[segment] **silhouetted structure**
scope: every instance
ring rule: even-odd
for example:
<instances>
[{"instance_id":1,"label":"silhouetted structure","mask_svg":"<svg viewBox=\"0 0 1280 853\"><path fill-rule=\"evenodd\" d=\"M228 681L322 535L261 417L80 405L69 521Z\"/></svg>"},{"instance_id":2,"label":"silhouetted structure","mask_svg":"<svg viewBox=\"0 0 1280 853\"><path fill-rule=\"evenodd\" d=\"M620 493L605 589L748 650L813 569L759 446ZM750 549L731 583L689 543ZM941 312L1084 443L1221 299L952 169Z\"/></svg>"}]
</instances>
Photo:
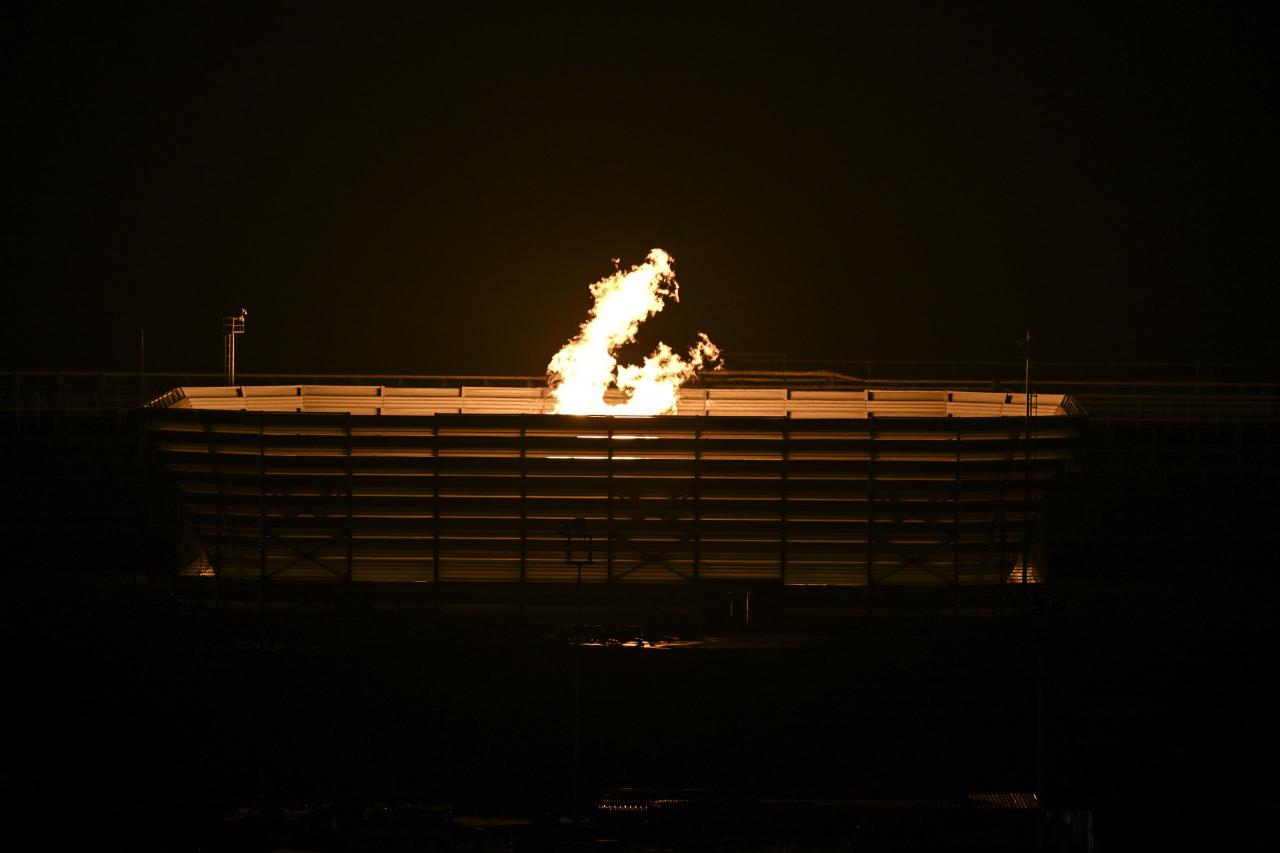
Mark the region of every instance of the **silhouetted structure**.
<instances>
[{"instance_id":1,"label":"silhouetted structure","mask_svg":"<svg viewBox=\"0 0 1280 853\"><path fill-rule=\"evenodd\" d=\"M167 464L177 474L201 550L186 571L232 583L371 581L530 585L566 584L560 528L568 519L586 518L604 553L583 574L587 585L716 585L725 590L884 588L999 589L1041 580L1040 517L1046 490L1058 475L1080 432L1084 416L1072 398L1055 394L1036 397L1029 437L1024 395L1002 392L922 390L687 389L677 415L642 418L601 418L546 415L545 389L505 387L421 388L298 386L177 388L149 405L147 423Z\"/></svg>"}]
</instances>

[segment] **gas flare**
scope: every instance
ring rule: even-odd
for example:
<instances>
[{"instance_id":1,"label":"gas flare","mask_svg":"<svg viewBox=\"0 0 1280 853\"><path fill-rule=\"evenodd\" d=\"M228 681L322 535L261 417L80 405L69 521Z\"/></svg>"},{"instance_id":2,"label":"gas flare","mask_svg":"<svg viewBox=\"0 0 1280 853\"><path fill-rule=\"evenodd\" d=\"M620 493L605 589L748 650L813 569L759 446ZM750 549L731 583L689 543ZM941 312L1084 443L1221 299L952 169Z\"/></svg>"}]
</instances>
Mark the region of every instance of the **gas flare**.
<instances>
[{"instance_id":1,"label":"gas flare","mask_svg":"<svg viewBox=\"0 0 1280 853\"><path fill-rule=\"evenodd\" d=\"M614 353L618 347L635 340L640 323L662 310L667 297L679 302L678 285L672 268L673 258L657 247L649 252L644 263L623 270L615 258L616 272L589 286L595 302L579 332L551 359L547 369L554 413L588 415L657 415L675 412L680 386L705 365L719 361L720 351L703 333L684 359L661 341L641 365L618 365ZM610 405L604 398L610 386L620 389L625 400Z\"/></svg>"}]
</instances>

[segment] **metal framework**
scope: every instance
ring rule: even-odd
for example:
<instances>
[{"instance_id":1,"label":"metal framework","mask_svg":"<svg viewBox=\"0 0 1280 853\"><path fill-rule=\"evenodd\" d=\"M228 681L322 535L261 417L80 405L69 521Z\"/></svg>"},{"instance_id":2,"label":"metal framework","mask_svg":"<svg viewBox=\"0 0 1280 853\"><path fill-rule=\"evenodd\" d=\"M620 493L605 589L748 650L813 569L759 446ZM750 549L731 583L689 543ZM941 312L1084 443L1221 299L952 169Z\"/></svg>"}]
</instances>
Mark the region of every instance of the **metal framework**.
<instances>
[{"instance_id":1,"label":"metal framework","mask_svg":"<svg viewBox=\"0 0 1280 853\"><path fill-rule=\"evenodd\" d=\"M859 390L715 389L682 392L679 414L651 419L546 415L545 388L386 388L378 385L177 388L148 405L145 413L154 445L177 477L212 573L229 580L371 581L524 584L572 582L564 567L564 525L581 518L598 547L596 561L582 566L582 583L615 585L720 583L847 587L994 587L1037 580L1037 523L1046 493L1078 438L1084 415L1070 397L992 392Z\"/></svg>"}]
</instances>

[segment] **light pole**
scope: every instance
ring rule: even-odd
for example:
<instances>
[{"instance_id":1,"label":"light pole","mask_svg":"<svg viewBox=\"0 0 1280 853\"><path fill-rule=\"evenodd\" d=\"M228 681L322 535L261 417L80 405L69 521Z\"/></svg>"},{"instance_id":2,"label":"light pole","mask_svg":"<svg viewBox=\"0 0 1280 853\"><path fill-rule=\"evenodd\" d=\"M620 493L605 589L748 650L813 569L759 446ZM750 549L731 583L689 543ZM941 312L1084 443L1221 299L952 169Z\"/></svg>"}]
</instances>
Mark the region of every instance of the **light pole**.
<instances>
[{"instance_id":1,"label":"light pole","mask_svg":"<svg viewBox=\"0 0 1280 853\"><path fill-rule=\"evenodd\" d=\"M581 651L583 627L582 612L582 566L593 562L592 541L587 531L585 518L578 517L561 525L561 531L566 539L565 564L576 566L577 636L574 641L574 732L571 801L571 808L576 818L578 805L581 746Z\"/></svg>"},{"instance_id":2,"label":"light pole","mask_svg":"<svg viewBox=\"0 0 1280 853\"><path fill-rule=\"evenodd\" d=\"M239 315L223 318L224 348L224 363L227 386L235 386L235 337L243 334L245 330L245 320L248 310L242 307Z\"/></svg>"}]
</instances>

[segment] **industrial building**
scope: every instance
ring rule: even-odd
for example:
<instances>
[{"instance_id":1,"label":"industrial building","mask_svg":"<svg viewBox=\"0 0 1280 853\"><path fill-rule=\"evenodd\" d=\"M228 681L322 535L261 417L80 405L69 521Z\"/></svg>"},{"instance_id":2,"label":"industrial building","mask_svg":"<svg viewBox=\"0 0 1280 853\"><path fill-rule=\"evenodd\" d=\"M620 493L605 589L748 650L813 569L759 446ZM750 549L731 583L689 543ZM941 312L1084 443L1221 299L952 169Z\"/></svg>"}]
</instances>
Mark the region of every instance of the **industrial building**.
<instances>
[{"instance_id":1,"label":"industrial building","mask_svg":"<svg viewBox=\"0 0 1280 853\"><path fill-rule=\"evenodd\" d=\"M420 583L456 589L486 585L545 590L580 580L589 588L713 587L729 590L1007 589L1045 580L1042 532L1044 499L1077 441L1085 416L1072 397L1058 394L1024 395L1001 391L738 386L683 389L676 414L653 417L552 416L545 387L419 387L304 385L178 387L150 402L143 413L153 445L177 478L198 549L183 574L233 588L352 582Z\"/></svg>"}]
</instances>

